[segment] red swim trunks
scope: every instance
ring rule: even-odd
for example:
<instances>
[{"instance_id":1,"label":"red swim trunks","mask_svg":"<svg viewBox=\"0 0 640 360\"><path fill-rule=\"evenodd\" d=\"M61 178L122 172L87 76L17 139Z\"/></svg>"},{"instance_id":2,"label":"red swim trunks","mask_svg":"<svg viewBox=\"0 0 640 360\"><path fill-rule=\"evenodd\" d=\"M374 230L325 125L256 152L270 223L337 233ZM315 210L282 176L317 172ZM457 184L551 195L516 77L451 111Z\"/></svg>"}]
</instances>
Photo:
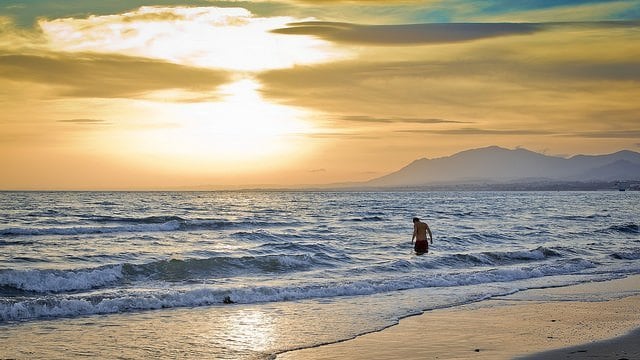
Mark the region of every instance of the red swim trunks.
<instances>
[{"instance_id":1,"label":"red swim trunks","mask_svg":"<svg viewBox=\"0 0 640 360\"><path fill-rule=\"evenodd\" d=\"M414 247L415 252L419 254L426 253L428 252L428 242L425 240L416 240Z\"/></svg>"}]
</instances>

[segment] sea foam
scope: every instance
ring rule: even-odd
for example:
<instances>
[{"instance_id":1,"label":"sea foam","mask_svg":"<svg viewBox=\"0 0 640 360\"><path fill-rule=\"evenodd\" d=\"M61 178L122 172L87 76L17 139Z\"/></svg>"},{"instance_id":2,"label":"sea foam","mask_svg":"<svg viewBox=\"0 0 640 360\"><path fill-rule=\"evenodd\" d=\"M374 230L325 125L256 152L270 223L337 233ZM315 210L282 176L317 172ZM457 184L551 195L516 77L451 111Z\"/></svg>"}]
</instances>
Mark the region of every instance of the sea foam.
<instances>
[{"instance_id":1,"label":"sea foam","mask_svg":"<svg viewBox=\"0 0 640 360\"><path fill-rule=\"evenodd\" d=\"M92 269L68 270L0 270L0 286L9 287L24 291L39 292L58 292L84 290L104 286L115 282L122 278L122 265L116 265L114 266L108 266Z\"/></svg>"}]
</instances>

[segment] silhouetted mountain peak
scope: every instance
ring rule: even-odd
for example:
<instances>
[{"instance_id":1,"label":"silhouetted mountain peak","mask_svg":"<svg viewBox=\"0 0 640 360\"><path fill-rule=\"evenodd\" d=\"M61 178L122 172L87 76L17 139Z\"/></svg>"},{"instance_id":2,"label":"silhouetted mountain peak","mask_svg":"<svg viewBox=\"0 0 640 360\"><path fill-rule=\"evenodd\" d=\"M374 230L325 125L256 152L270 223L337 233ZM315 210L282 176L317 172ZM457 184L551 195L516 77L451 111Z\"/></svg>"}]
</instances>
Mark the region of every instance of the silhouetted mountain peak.
<instances>
[{"instance_id":1,"label":"silhouetted mountain peak","mask_svg":"<svg viewBox=\"0 0 640 360\"><path fill-rule=\"evenodd\" d=\"M640 166L640 153L626 150L606 155L578 155L568 159L541 154L522 148L508 149L497 146L490 146L482 148L466 150L446 157L432 159L422 158L412 162L398 171L370 181L366 184L373 186L416 186L443 183L496 182L515 181L525 179L577 180L584 181L618 178L625 179L640 178L636 173L636 169Z\"/></svg>"}]
</instances>

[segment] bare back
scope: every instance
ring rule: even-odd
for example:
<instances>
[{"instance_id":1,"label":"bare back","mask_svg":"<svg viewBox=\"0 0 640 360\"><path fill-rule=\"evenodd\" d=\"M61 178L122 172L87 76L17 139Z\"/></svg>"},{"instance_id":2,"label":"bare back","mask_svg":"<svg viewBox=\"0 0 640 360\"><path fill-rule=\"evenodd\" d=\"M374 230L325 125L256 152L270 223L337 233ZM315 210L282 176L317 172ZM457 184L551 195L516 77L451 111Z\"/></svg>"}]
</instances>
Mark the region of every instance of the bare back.
<instances>
[{"instance_id":1,"label":"bare back","mask_svg":"<svg viewBox=\"0 0 640 360\"><path fill-rule=\"evenodd\" d=\"M419 221L414 224L414 235L417 241L418 240L427 240L427 233L428 229L429 229L427 224Z\"/></svg>"}]
</instances>

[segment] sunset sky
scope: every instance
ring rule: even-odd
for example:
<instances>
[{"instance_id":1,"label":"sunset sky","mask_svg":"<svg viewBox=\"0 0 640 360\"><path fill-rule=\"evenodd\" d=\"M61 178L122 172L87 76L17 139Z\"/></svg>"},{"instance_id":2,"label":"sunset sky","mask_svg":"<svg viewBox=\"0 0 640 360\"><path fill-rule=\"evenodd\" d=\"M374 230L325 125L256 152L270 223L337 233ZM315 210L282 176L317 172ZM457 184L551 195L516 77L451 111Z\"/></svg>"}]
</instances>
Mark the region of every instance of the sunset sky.
<instances>
[{"instance_id":1,"label":"sunset sky","mask_svg":"<svg viewBox=\"0 0 640 360\"><path fill-rule=\"evenodd\" d=\"M447 156L459 151L486 146L521 147L551 155L598 154L640 149L640 1L512 0L341 1L337 0L224 1L2 0L0 8L0 189L152 189L201 187L286 186L368 180L395 171L415 159Z\"/></svg>"}]
</instances>

